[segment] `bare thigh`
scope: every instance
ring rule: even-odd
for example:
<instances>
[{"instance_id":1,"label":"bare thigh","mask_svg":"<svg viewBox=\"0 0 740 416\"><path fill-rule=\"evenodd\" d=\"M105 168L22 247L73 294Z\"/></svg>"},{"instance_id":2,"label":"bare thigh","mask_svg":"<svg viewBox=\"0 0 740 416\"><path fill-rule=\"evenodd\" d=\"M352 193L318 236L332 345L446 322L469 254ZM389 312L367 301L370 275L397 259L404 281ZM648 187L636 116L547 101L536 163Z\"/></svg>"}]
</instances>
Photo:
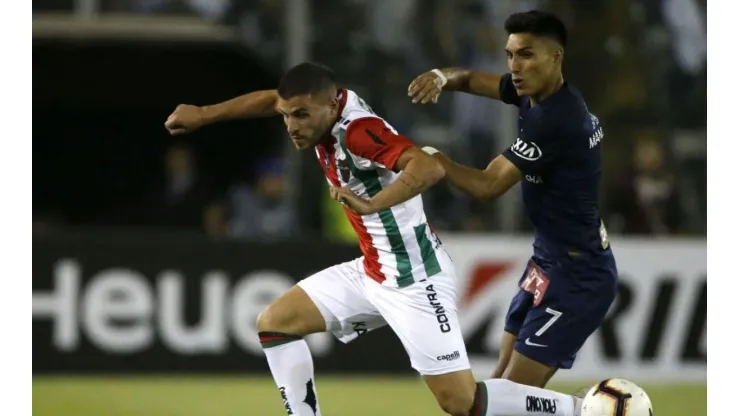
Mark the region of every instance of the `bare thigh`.
<instances>
[{"instance_id":1,"label":"bare thigh","mask_svg":"<svg viewBox=\"0 0 740 416\"><path fill-rule=\"evenodd\" d=\"M324 318L315 304L305 291L300 286L293 286L290 290L274 301L258 316L257 323L257 328L259 332L276 332L299 336L303 336L326 331L326 323Z\"/></svg>"}]
</instances>

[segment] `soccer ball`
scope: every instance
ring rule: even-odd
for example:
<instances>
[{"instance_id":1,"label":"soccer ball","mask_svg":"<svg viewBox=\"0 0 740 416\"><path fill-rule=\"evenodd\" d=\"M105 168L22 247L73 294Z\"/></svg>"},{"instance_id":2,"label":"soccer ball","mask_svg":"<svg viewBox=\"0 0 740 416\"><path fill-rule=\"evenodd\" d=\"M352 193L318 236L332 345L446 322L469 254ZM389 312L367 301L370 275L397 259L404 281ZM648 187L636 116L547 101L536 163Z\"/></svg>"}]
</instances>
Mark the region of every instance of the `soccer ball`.
<instances>
[{"instance_id":1,"label":"soccer ball","mask_svg":"<svg viewBox=\"0 0 740 416\"><path fill-rule=\"evenodd\" d=\"M594 386L590 389L584 398L581 408L581 416L653 416L652 404L648 396L645 391L634 383L623 379L614 378L605 380Z\"/></svg>"}]
</instances>

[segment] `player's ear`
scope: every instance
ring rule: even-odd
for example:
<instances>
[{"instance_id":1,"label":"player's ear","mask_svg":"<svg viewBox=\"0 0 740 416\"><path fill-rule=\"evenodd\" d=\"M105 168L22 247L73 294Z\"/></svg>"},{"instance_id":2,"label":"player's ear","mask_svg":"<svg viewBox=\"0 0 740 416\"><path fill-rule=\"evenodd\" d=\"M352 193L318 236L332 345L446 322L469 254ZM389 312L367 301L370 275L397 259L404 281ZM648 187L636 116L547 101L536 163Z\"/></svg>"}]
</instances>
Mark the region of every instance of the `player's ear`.
<instances>
[{"instance_id":1,"label":"player's ear","mask_svg":"<svg viewBox=\"0 0 740 416\"><path fill-rule=\"evenodd\" d=\"M329 106L330 110L333 115L337 115L340 106L339 99L336 94L333 94L330 99Z\"/></svg>"},{"instance_id":2,"label":"player's ear","mask_svg":"<svg viewBox=\"0 0 740 416\"><path fill-rule=\"evenodd\" d=\"M557 64L562 64L564 55L564 49L562 48L557 48L554 53L554 62Z\"/></svg>"}]
</instances>

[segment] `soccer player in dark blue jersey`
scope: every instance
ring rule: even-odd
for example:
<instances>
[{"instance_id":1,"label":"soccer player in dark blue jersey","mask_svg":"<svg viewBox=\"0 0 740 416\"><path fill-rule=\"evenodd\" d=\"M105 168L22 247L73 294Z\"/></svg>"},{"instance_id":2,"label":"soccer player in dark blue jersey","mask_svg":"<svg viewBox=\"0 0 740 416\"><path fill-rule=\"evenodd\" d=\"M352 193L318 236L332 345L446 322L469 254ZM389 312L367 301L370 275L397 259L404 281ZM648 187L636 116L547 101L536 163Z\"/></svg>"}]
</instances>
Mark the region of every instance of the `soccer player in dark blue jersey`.
<instances>
[{"instance_id":1,"label":"soccer player in dark blue jersey","mask_svg":"<svg viewBox=\"0 0 740 416\"><path fill-rule=\"evenodd\" d=\"M497 198L520 181L525 210L535 229L534 252L519 282L520 290L511 303L507 316L499 362L492 376L543 388L557 370L571 368L577 353L587 339L600 325L617 293L617 270L607 235L597 207L599 183L602 169L600 144L603 134L598 119L591 114L581 94L563 78L562 65L567 39L566 27L557 17L543 12L531 11L511 15L504 24L509 36L506 47L509 73L500 75L457 68L436 69L421 75L409 85L409 94L416 103L436 102L442 90L457 91L498 99L519 108L519 133L513 144L482 170L461 166L431 147L425 149L439 160L445 169L447 179L470 196L482 199Z\"/></svg>"}]
</instances>

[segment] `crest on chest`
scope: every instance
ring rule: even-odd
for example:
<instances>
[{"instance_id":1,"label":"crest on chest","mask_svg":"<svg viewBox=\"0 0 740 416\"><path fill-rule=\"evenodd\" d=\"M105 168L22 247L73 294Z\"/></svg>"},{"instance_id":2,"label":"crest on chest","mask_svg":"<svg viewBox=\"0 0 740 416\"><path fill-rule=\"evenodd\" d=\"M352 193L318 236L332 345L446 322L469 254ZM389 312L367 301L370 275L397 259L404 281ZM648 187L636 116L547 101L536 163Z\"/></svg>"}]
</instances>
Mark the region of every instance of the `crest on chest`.
<instances>
[{"instance_id":1,"label":"crest on chest","mask_svg":"<svg viewBox=\"0 0 740 416\"><path fill-rule=\"evenodd\" d=\"M348 183L351 177L351 173L348 159L346 158L350 157L340 150L338 150L335 155L335 162L338 175L344 183Z\"/></svg>"},{"instance_id":2,"label":"crest on chest","mask_svg":"<svg viewBox=\"0 0 740 416\"><path fill-rule=\"evenodd\" d=\"M320 159L327 177L331 178L335 173L339 179L346 184L350 181L351 173L350 164L348 160L348 156L339 148L335 148L333 149L324 149L320 155Z\"/></svg>"}]
</instances>

